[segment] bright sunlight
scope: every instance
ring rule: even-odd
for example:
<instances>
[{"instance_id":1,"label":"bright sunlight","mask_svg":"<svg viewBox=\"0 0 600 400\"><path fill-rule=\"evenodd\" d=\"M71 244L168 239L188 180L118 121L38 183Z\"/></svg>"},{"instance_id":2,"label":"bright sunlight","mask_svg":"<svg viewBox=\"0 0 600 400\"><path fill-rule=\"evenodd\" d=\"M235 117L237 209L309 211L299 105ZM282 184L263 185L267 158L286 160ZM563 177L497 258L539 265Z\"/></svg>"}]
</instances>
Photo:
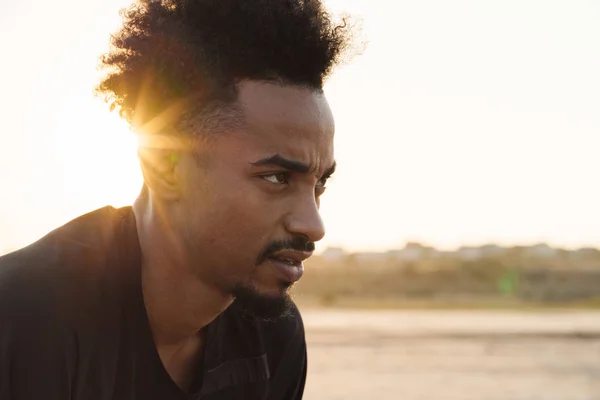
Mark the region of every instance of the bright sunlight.
<instances>
[{"instance_id":1,"label":"bright sunlight","mask_svg":"<svg viewBox=\"0 0 600 400\"><path fill-rule=\"evenodd\" d=\"M600 241L600 191L595 183L600 165L597 155L600 101L600 30L597 15L584 3L532 1L507 3L431 0L420 2L392 2L380 0L328 0L336 10L347 10L362 17L367 44L364 54L336 72L325 88L336 118L336 157L340 166L321 205L328 231L321 247L340 246L350 250L384 250L402 247L409 240L447 249L489 243L508 245L544 242L563 247L597 246ZM1 65L0 78L3 133L0 139L0 181L9 194L0 198L0 236L0 252L22 246L81 213L109 204L117 206L132 203L142 183L135 153L135 142L125 123L92 93L99 76L97 61L120 23L118 10L130 4L129 0L89 2L62 0L55 2L35 1L35 14L22 2L0 5L1 47L20 61Z\"/></svg>"}]
</instances>

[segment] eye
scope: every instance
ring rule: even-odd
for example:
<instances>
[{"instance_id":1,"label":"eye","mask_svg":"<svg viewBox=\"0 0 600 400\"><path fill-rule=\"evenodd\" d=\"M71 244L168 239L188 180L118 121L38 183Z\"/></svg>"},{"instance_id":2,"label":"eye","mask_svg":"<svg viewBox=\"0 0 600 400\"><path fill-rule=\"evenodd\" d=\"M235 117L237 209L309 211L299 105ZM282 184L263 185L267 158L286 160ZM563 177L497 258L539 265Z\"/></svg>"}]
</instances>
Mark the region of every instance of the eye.
<instances>
[{"instance_id":1,"label":"eye","mask_svg":"<svg viewBox=\"0 0 600 400\"><path fill-rule=\"evenodd\" d=\"M263 179L271 183L278 185L283 185L288 183L289 178L289 174L287 173L281 172L283 173L278 173L267 175L262 176L262 180Z\"/></svg>"},{"instance_id":2,"label":"eye","mask_svg":"<svg viewBox=\"0 0 600 400\"><path fill-rule=\"evenodd\" d=\"M324 189L329 178L327 177L323 177L317 182L316 187L320 189Z\"/></svg>"}]
</instances>

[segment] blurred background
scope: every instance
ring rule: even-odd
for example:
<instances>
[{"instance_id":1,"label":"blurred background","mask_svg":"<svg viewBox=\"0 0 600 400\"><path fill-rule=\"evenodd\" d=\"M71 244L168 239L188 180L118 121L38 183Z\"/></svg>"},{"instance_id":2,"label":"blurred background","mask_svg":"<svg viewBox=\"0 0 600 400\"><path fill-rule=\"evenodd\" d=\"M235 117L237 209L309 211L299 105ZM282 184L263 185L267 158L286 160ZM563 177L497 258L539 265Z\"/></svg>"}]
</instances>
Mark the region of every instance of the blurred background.
<instances>
[{"instance_id":1,"label":"blurred background","mask_svg":"<svg viewBox=\"0 0 600 400\"><path fill-rule=\"evenodd\" d=\"M330 0L325 3L336 13L347 12L359 18L366 43L364 54L338 69L325 88L337 121L336 156L339 168L321 205L328 232L295 292L305 318L310 360L306 399L361 399L371 395L381 399L600 399L600 182L600 1L594 0L421 0L417 1ZM120 206L131 204L141 186L134 139L127 126L94 95L98 56L107 49L109 36L120 25L118 10L130 4L129 0L76 1L0 0L0 122L0 254L19 248L78 215L109 204Z\"/></svg>"}]
</instances>

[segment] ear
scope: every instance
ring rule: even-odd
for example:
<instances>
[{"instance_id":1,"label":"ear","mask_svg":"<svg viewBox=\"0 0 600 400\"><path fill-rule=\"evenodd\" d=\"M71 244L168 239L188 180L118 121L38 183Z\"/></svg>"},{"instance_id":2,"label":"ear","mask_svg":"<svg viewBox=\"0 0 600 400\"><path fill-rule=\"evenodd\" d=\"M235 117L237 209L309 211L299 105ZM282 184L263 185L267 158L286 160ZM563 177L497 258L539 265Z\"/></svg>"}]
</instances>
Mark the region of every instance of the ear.
<instances>
[{"instance_id":1,"label":"ear","mask_svg":"<svg viewBox=\"0 0 600 400\"><path fill-rule=\"evenodd\" d=\"M177 169L180 158L179 151L161 149L150 147L142 147L138 149L138 154L145 183L153 194L167 201L173 201L179 199L181 194L181 185L178 179Z\"/></svg>"}]
</instances>

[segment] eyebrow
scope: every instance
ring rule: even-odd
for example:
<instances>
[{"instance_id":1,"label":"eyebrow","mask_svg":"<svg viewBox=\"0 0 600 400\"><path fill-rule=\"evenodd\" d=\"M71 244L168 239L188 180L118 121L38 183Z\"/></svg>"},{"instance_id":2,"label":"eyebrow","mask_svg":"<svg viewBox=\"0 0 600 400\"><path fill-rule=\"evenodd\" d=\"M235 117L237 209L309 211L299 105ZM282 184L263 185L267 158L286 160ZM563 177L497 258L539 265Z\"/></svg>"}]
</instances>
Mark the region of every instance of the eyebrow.
<instances>
[{"instance_id":1,"label":"eyebrow","mask_svg":"<svg viewBox=\"0 0 600 400\"><path fill-rule=\"evenodd\" d=\"M266 158L264 158L250 164L254 166L259 167L271 166L280 167L296 173L306 174L310 172L310 165L304 163L299 161L289 159L277 154L274 155ZM332 175L336 168L336 162L334 162L331 167L328 168L323 175L323 177L328 177Z\"/></svg>"}]
</instances>

